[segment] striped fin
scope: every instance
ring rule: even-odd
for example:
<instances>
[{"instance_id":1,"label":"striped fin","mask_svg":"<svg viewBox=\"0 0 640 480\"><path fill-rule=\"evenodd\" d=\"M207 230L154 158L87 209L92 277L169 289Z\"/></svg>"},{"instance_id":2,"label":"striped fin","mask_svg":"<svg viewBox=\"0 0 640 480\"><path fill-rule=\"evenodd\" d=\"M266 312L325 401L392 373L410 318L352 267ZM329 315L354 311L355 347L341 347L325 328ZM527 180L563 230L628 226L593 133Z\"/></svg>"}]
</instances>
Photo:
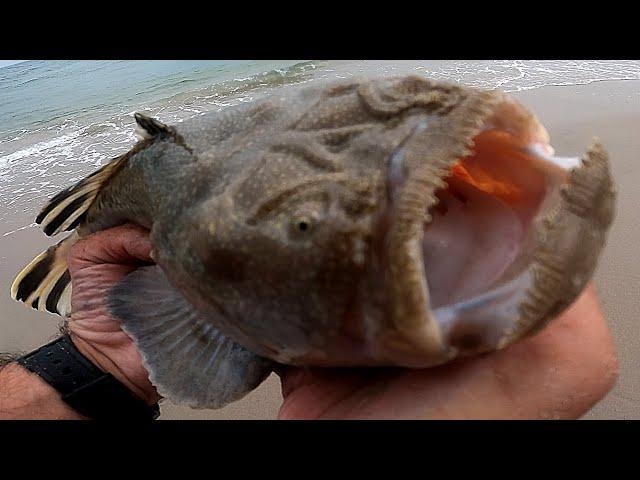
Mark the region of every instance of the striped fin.
<instances>
[{"instance_id":1,"label":"striped fin","mask_svg":"<svg viewBox=\"0 0 640 480\"><path fill-rule=\"evenodd\" d=\"M95 199L102 187L107 181L125 162L127 155L123 155L115 159L73 186L66 189L56 195L45 205L36 218L36 223L40 225L46 235L50 236L55 235L63 231L69 231L75 229L84 219L87 211Z\"/></svg>"},{"instance_id":2,"label":"striped fin","mask_svg":"<svg viewBox=\"0 0 640 480\"><path fill-rule=\"evenodd\" d=\"M141 139L149 139L158 136L167 135L171 136L175 135L174 129L153 118L140 113L135 113L134 116L136 123L136 132Z\"/></svg>"},{"instance_id":3,"label":"striped fin","mask_svg":"<svg viewBox=\"0 0 640 480\"><path fill-rule=\"evenodd\" d=\"M133 153L148 145L150 141L156 138L171 136L178 139L174 129L152 118L139 113L134 114L137 125L137 132L143 140L127 153L116 158L73 186L66 189L56 195L45 205L36 218L36 223L40 225L46 235L52 236L64 231L73 230L84 221L86 212L91 206L101 189Z\"/></svg>"},{"instance_id":4,"label":"striped fin","mask_svg":"<svg viewBox=\"0 0 640 480\"><path fill-rule=\"evenodd\" d=\"M67 317L71 314L71 281L69 272L67 268L67 256L71 247L77 242L79 236L75 232L62 241L43 252L33 259L16 277L11 287L11 295L13 299L23 302L30 307L40 311L45 311Z\"/></svg>"}]
</instances>

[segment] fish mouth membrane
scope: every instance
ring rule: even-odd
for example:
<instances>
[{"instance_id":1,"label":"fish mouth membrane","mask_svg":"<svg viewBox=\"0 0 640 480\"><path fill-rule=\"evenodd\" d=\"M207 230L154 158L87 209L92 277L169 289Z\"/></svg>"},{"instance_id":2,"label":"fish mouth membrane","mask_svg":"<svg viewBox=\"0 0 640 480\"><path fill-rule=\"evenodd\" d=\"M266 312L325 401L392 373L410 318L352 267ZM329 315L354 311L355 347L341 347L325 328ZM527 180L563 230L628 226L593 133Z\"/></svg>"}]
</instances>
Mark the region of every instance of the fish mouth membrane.
<instances>
[{"instance_id":1,"label":"fish mouth membrane","mask_svg":"<svg viewBox=\"0 0 640 480\"><path fill-rule=\"evenodd\" d=\"M511 101L497 107L474 136L470 153L452 163L441 177L440 187L434 189L422 223L421 239L406 242L407 258L412 258L422 278L399 287L412 292L411 299L418 299L424 306L423 313L409 307L396 313L395 326L415 350L428 350L434 362L419 361L412 366L422 367L443 362L453 357L498 349L540 328L572 302L591 277L613 214L613 193L606 155L597 148L581 157L564 157L555 155L545 128L518 104ZM392 193L391 208L407 180L402 173L405 157L399 149L390 159L387 183ZM395 362L411 366L409 357ZM580 197L577 203L571 201L571 192Z\"/></svg>"}]
</instances>

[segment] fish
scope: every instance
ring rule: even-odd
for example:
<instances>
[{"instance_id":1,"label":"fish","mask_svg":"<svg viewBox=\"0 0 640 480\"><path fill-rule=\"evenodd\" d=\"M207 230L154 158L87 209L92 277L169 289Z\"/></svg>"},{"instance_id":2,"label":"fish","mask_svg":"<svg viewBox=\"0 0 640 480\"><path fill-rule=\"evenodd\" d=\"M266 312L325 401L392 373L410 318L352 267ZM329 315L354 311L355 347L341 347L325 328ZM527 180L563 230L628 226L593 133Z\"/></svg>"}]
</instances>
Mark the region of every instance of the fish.
<instances>
[{"instance_id":1,"label":"fish","mask_svg":"<svg viewBox=\"0 0 640 480\"><path fill-rule=\"evenodd\" d=\"M416 74L315 82L282 88L269 96L169 125L137 112L134 116L141 139L129 150L52 198L35 219L48 237L71 231L66 238L39 255L17 275L11 289L12 297L37 310L69 317L72 286L66 263L68 250L80 238L130 221L149 230L155 264L138 268L110 289L107 308L137 345L153 385L164 398L195 408L221 408L254 390L279 365L367 368L394 367L426 369L461 358L499 350L542 329L572 303L591 279L615 215L616 194L607 153L596 138L582 156L556 156L547 130L533 113L505 93L438 81Z\"/></svg>"}]
</instances>

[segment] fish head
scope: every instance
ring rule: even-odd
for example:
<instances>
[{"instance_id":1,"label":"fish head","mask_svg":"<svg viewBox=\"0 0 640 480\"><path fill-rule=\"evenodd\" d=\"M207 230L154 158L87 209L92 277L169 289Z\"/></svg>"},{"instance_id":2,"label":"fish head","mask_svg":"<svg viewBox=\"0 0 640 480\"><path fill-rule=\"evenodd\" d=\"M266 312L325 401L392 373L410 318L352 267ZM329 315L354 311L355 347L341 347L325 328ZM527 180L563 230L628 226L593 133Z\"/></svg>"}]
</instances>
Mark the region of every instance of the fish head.
<instances>
[{"instance_id":1,"label":"fish head","mask_svg":"<svg viewBox=\"0 0 640 480\"><path fill-rule=\"evenodd\" d=\"M472 89L412 76L369 80L351 80L327 87L306 89L277 106L269 121L247 136L248 167L222 191L195 206L172 243L186 294L193 303L212 313L222 330L256 353L284 363L329 366L395 365L420 368L439 364L458 357L502 348L542 327L575 299L592 275L613 216L615 196L605 151L596 143L581 157L555 157L547 130L526 108L500 92Z\"/></svg>"}]
</instances>

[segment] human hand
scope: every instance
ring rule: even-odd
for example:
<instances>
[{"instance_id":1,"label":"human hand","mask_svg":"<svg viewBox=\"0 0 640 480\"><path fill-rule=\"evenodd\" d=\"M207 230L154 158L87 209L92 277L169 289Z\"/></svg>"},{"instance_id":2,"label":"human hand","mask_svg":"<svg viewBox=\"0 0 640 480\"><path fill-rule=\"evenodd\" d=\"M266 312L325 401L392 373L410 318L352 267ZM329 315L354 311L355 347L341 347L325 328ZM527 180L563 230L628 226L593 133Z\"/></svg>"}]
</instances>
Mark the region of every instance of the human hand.
<instances>
[{"instance_id":1,"label":"human hand","mask_svg":"<svg viewBox=\"0 0 640 480\"><path fill-rule=\"evenodd\" d=\"M149 404L154 403L160 398L149 380L140 355L132 340L122 330L119 321L111 316L107 310L106 301L110 289L127 274L139 267L153 262L149 255L152 247L148 237L148 230L136 225L126 224L94 234L77 242L69 251L68 264L72 282L72 313L68 325L72 340L80 351L101 369L110 373L139 397L143 399Z\"/></svg>"},{"instance_id":2,"label":"human hand","mask_svg":"<svg viewBox=\"0 0 640 480\"><path fill-rule=\"evenodd\" d=\"M612 340L593 287L589 286L571 307L536 335L511 345L503 350L425 370L392 369L376 370L354 370L286 368L281 376L284 400L278 416L282 419L574 419L583 415L613 387L617 377L617 361Z\"/></svg>"}]
</instances>

